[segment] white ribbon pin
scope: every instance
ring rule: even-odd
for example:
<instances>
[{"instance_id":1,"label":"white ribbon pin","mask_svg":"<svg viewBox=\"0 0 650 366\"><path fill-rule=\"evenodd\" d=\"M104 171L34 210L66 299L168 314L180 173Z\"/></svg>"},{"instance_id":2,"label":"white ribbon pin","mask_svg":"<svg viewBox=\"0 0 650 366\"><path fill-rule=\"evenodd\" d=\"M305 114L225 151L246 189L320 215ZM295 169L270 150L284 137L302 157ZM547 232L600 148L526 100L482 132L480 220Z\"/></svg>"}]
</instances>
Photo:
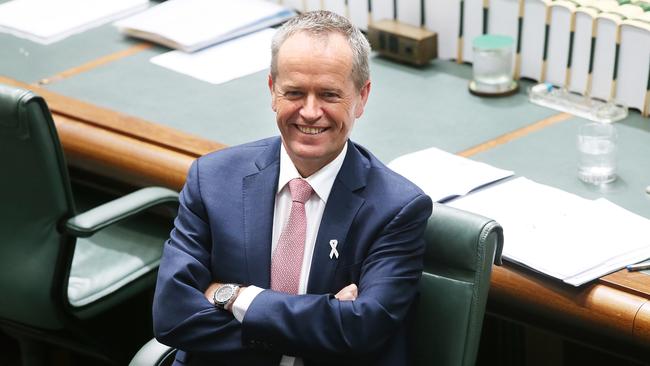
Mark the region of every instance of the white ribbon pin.
<instances>
[{"instance_id":1,"label":"white ribbon pin","mask_svg":"<svg viewBox=\"0 0 650 366\"><path fill-rule=\"evenodd\" d=\"M338 243L338 241L334 239L335 240L330 240L329 245L330 243L331 249L329 256L331 260L334 256L338 259L339 255L339 254L336 248Z\"/></svg>"}]
</instances>

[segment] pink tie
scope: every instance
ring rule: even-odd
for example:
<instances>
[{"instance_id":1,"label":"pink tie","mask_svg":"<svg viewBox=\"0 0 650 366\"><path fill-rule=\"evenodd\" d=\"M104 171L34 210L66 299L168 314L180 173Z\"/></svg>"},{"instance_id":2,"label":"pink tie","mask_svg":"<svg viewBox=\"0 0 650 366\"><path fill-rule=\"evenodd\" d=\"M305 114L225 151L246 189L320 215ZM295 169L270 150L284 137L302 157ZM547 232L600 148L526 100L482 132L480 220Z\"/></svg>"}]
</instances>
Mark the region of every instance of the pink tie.
<instances>
[{"instance_id":1,"label":"pink tie","mask_svg":"<svg viewBox=\"0 0 650 366\"><path fill-rule=\"evenodd\" d=\"M289 182L289 187L292 199L292 203L289 218L287 223L280 235L278 243L272 256L271 271L271 289L282 292L293 294L298 294L300 276L303 259L307 222L304 203L309 199L313 191L312 188L306 180L296 178Z\"/></svg>"}]
</instances>

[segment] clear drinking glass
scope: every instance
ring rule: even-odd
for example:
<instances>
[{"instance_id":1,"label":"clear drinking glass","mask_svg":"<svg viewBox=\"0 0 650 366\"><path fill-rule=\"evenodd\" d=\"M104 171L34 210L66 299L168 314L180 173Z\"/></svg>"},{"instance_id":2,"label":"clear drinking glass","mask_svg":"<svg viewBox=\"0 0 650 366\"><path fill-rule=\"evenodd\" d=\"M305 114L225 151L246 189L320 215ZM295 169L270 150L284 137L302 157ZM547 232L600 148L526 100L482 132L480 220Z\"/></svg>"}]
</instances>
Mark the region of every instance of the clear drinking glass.
<instances>
[{"instance_id":1,"label":"clear drinking glass","mask_svg":"<svg viewBox=\"0 0 650 366\"><path fill-rule=\"evenodd\" d=\"M473 81L475 82L477 90L483 92L503 92L512 88L513 47L514 41L512 37L499 35L493 35L489 34L476 37L473 41Z\"/></svg>"},{"instance_id":2,"label":"clear drinking glass","mask_svg":"<svg viewBox=\"0 0 650 366\"><path fill-rule=\"evenodd\" d=\"M578 153L579 153L578 174L579 179L587 183L597 185L613 182L616 178L617 131L614 125L610 124L595 122L591 122L585 124L580 127L577 139Z\"/></svg>"}]
</instances>

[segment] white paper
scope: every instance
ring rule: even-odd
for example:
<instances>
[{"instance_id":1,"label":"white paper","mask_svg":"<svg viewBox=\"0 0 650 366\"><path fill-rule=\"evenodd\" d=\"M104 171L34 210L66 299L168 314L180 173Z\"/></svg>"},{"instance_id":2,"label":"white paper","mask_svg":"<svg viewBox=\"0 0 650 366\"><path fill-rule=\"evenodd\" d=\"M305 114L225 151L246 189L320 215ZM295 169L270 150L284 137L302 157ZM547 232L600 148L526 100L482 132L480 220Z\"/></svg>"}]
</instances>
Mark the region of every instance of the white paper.
<instances>
[{"instance_id":1,"label":"white paper","mask_svg":"<svg viewBox=\"0 0 650 366\"><path fill-rule=\"evenodd\" d=\"M450 202L451 206L480 214L496 220L504 229L505 241L502 256L507 259L576 286L650 257L650 221L626 210L604 199L588 200L562 190L536 183L523 177L501 183Z\"/></svg>"},{"instance_id":2,"label":"white paper","mask_svg":"<svg viewBox=\"0 0 650 366\"><path fill-rule=\"evenodd\" d=\"M49 44L63 39L71 35L76 34L144 9L148 6L148 0L50 0L13 0L0 5L0 32L9 33L42 44Z\"/></svg>"},{"instance_id":3,"label":"white paper","mask_svg":"<svg viewBox=\"0 0 650 366\"><path fill-rule=\"evenodd\" d=\"M153 57L150 61L155 64L193 77L214 84L219 84L269 68L271 56L270 48L271 40L277 30L268 28L264 30L204 49L191 54L180 51L172 51Z\"/></svg>"},{"instance_id":4,"label":"white paper","mask_svg":"<svg viewBox=\"0 0 650 366\"><path fill-rule=\"evenodd\" d=\"M399 157L388 164L391 169L407 178L417 185L435 201L443 201L449 198L464 195L475 189L496 181L513 175L512 171L503 170L484 163L478 162L446 152L436 148L430 148Z\"/></svg>"},{"instance_id":5,"label":"white paper","mask_svg":"<svg viewBox=\"0 0 650 366\"><path fill-rule=\"evenodd\" d=\"M249 33L277 24L295 15L293 11L272 2L263 0L169 0L134 16L115 23L119 30L126 34L156 42L172 48L191 52Z\"/></svg>"}]
</instances>

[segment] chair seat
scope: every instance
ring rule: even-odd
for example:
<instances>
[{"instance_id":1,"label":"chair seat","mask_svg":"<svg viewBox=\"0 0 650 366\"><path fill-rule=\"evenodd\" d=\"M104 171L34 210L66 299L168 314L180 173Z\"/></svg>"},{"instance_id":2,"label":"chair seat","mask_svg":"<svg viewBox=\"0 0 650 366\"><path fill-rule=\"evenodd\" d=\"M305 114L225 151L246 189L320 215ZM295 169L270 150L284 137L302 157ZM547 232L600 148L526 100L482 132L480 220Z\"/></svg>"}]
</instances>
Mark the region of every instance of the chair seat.
<instances>
[{"instance_id":1,"label":"chair seat","mask_svg":"<svg viewBox=\"0 0 650 366\"><path fill-rule=\"evenodd\" d=\"M67 292L69 303L74 307L81 307L102 299L137 279L157 269L161 258L164 241L169 237L170 225L169 220L156 217L152 215L141 215L126 221L118 223L104 229L89 238L77 238L76 245L71 267ZM103 194L76 186L75 191L76 204L80 212L96 206L113 198Z\"/></svg>"},{"instance_id":2,"label":"chair seat","mask_svg":"<svg viewBox=\"0 0 650 366\"><path fill-rule=\"evenodd\" d=\"M125 225L116 226L108 228L89 238L77 240L68 285L68 296L70 304L74 307L87 305L112 293L127 284L157 268L160 261L165 234L161 232L157 233L153 230L141 231Z\"/></svg>"}]
</instances>

